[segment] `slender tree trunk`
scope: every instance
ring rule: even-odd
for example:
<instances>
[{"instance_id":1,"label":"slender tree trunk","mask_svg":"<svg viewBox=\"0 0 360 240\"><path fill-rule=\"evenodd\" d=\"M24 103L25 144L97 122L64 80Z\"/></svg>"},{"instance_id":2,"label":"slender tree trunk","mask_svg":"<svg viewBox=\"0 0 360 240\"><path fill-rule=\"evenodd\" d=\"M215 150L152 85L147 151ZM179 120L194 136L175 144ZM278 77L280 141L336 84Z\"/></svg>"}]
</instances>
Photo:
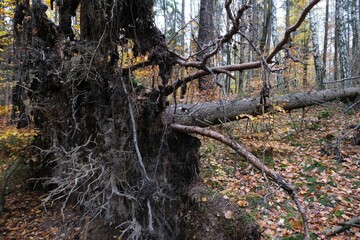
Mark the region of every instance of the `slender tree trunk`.
<instances>
[{"instance_id":1,"label":"slender tree trunk","mask_svg":"<svg viewBox=\"0 0 360 240\"><path fill-rule=\"evenodd\" d=\"M277 45L279 41L278 37L278 33L277 16L276 18L277 11L275 3L275 0L272 0L273 9L272 14L272 29L271 34L272 32L272 38L273 46L275 46ZM277 88L283 88L284 83L284 79L283 76L279 75L277 75L276 78L276 84ZM276 56L275 54L275 60L276 62L280 62L280 57L278 53Z\"/></svg>"},{"instance_id":2,"label":"slender tree trunk","mask_svg":"<svg viewBox=\"0 0 360 240\"><path fill-rule=\"evenodd\" d=\"M269 42L269 34L271 30L271 23L272 5L272 0L268 0L264 2L264 20L262 28L262 33L260 41L260 46L259 48L261 52L264 52L265 50L266 43Z\"/></svg>"},{"instance_id":3,"label":"slender tree trunk","mask_svg":"<svg viewBox=\"0 0 360 240\"><path fill-rule=\"evenodd\" d=\"M198 42L198 50L199 54L197 56L198 60L202 60L204 55L210 50L203 49L205 48L210 44L213 39L214 31L214 23L213 19L214 11L214 0L201 0L200 4L199 19ZM205 78L199 78L199 91L206 90L208 86L206 85L210 85L208 80L207 82Z\"/></svg>"},{"instance_id":4,"label":"slender tree trunk","mask_svg":"<svg viewBox=\"0 0 360 240\"><path fill-rule=\"evenodd\" d=\"M327 67L327 63L328 39L328 31L329 13L329 0L326 0L325 18L324 35L324 40L323 57L323 61L324 77L326 76Z\"/></svg>"},{"instance_id":5,"label":"slender tree trunk","mask_svg":"<svg viewBox=\"0 0 360 240\"><path fill-rule=\"evenodd\" d=\"M244 82L246 81L245 76L245 71L240 71L238 76L238 90L237 94L240 96L242 96L244 91ZM246 51L244 44L242 44L243 39L241 38L243 37L239 36L239 43L240 41L239 49L239 59L240 63L246 62L245 61L245 49Z\"/></svg>"},{"instance_id":6,"label":"slender tree trunk","mask_svg":"<svg viewBox=\"0 0 360 240\"><path fill-rule=\"evenodd\" d=\"M324 89L324 78L325 72L322 61L320 56L319 47L318 29L316 19L315 21L315 17L314 8L310 13L309 18L310 16L310 25L312 37L313 54L316 77L316 84L318 89L320 90Z\"/></svg>"},{"instance_id":7,"label":"slender tree trunk","mask_svg":"<svg viewBox=\"0 0 360 240\"><path fill-rule=\"evenodd\" d=\"M183 56L185 52L185 37L186 33L185 24L185 0L182 0L181 7L181 27L182 31L181 32L181 45L182 49L181 52Z\"/></svg>"},{"instance_id":8,"label":"slender tree trunk","mask_svg":"<svg viewBox=\"0 0 360 240\"><path fill-rule=\"evenodd\" d=\"M285 5L286 10L285 21L285 29L289 29L290 25L290 18L291 2L290 0L286 0ZM286 93L288 93L290 89L289 88L289 77L287 76L289 73L289 69L286 69L285 71L284 82L283 82L284 84L283 89L284 89ZM286 51L285 57L285 61L286 61L288 56ZM289 47L289 44L291 44L290 42L288 45L287 43L285 47Z\"/></svg>"},{"instance_id":9,"label":"slender tree trunk","mask_svg":"<svg viewBox=\"0 0 360 240\"><path fill-rule=\"evenodd\" d=\"M359 12L359 4L358 0L353 0L352 3L351 18L352 34L353 32L352 43L352 56L351 63L352 61L351 70L351 74L352 76L359 75L360 70L359 69L360 65L359 60L360 62L360 46L359 37L360 31L359 33L360 28L359 23L360 25Z\"/></svg>"},{"instance_id":10,"label":"slender tree trunk","mask_svg":"<svg viewBox=\"0 0 360 240\"><path fill-rule=\"evenodd\" d=\"M349 57L348 40L347 36L346 21L346 12L348 5L349 2L346 0L336 0L336 28L338 32L338 48L340 64L341 75L340 75L342 79L345 78L350 78ZM344 86L349 86L351 83L350 79L346 81L344 81Z\"/></svg>"},{"instance_id":11,"label":"slender tree trunk","mask_svg":"<svg viewBox=\"0 0 360 240\"><path fill-rule=\"evenodd\" d=\"M186 33L185 24L185 0L182 0L181 5L181 36L180 42L181 40L181 54L184 55L185 53L185 37ZM180 73L180 78L183 79L184 77L184 68L181 68ZM185 87L181 92L181 98L184 98L185 92Z\"/></svg>"},{"instance_id":12,"label":"slender tree trunk","mask_svg":"<svg viewBox=\"0 0 360 240\"><path fill-rule=\"evenodd\" d=\"M229 44L227 44L226 49L226 63L227 65L231 65L231 45ZM226 76L225 81L225 90L226 94L229 94L230 92L231 84L231 80L229 76ZM230 26L230 20L227 16L226 26L226 30L228 33Z\"/></svg>"}]
</instances>

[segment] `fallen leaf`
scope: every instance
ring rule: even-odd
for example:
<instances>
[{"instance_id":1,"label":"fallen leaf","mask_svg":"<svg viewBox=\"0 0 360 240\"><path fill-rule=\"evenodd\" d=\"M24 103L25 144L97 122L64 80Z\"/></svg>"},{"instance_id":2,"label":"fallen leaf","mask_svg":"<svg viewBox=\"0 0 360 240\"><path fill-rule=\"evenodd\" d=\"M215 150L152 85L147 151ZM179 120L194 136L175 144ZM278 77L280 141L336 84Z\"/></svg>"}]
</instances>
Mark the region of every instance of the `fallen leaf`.
<instances>
[{"instance_id":1,"label":"fallen leaf","mask_svg":"<svg viewBox=\"0 0 360 240\"><path fill-rule=\"evenodd\" d=\"M233 215L232 211L229 210L225 212L225 218L228 219L232 219Z\"/></svg>"}]
</instances>

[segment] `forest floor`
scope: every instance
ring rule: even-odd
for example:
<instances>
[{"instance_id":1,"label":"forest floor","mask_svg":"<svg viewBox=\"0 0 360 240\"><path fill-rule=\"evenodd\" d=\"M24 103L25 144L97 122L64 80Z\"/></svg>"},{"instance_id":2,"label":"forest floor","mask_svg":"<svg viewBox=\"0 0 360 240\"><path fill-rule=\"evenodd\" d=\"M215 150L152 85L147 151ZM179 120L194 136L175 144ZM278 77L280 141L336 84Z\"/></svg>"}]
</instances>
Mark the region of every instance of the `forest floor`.
<instances>
[{"instance_id":1,"label":"forest floor","mask_svg":"<svg viewBox=\"0 0 360 240\"><path fill-rule=\"evenodd\" d=\"M221 127L216 130L228 135L248 148L260 159L271 168L282 174L288 182L298 187L299 200L306 206L311 232L319 239L325 239L323 231L356 217L360 217L360 147L351 143L354 132L350 132L351 126L359 123L360 113L344 114L339 106L332 103L321 107L319 106L293 111L289 114L284 112L269 114L228 124L225 128ZM229 148L213 140L204 138L202 148L202 170L203 178L206 183L234 201L257 220L262 230L263 239L302 239L296 237L303 229L301 218L289 196L276 184L272 182ZM360 239L360 228L352 228L351 230L333 237L330 239Z\"/></svg>"},{"instance_id":2,"label":"forest floor","mask_svg":"<svg viewBox=\"0 0 360 240\"><path fill-rule=\"evenodd\" d=\"M299 199L306 207L312 233L320 239L325 238L323 231L360 215L360 147L350 144L353 133L349 127L359 123L360 113L344 114L339 106L333 103L322 107L318 106L294 111L290 114L279 111L254 118L244 119L230 123L225 126L212 127L228 136L229 132L233 138L246 146L267 165L282 174L286 180L298 187ZM224 194L225 198L231 199L241 207L260 224L263 239L302 239L295 237L303 231L301 219L288 195L275 184L266 178L232 150L216 141L203 138L201 152L202 158L202 176L206 184ZM81 219L70 206L62 212L61 205L43 207L41 201L45 193L27 189L22 179L26 178L25 169L19 168L11 181L4 214L0 216L0 239L82 239ZM22 154L32 136L36 135L36 131L32 130L19 131L7 124L7 118L0 114L0 175L3 175L7 166ZM353 228L330 239L360 239L360 229Z\"/></svg>"}]
</instances>

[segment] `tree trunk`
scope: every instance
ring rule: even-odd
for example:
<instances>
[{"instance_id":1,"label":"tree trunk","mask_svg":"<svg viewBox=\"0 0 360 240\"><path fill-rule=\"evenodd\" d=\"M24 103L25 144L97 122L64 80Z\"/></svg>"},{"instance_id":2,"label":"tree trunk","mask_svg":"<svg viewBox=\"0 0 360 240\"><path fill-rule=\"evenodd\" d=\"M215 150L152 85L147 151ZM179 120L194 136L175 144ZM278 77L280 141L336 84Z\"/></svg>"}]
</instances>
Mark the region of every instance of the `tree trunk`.
<instances>
[{"instance_id":1,"label":"tree trunk","mask_svg":"<svg viewBox=\"0 0 360 240\"><path fill-rule=\"evenodd\" d=\"M285 28L286 30L290 28L290 18L291 2L290 0L286 0L285 5L286 10L285 21ZM284 89L284 92L287 93L288 93L290 89L289 82L289 70L287 67L285 71L285 75L283 78L283 86L280 88ZM285 61L288 56L289 58L288 53L286 50L285 57ZM285 47L289 47L290 43Z\"/></svg>"},{"instance_id":2,"label":"tree trunk","mask_svg":"<svg viewBox=\"0 0 360 240\"><path fill-rule=\"evenodd\" d=\"M324 78L325 72L322 61L320 56L319 47L318 29L316 19L315 21L315 17L314 8L310 13L309 18L310 16L310 25L312 37L313 53L314 62L316 78L316 84L318 89L320 90L324 89Z\"/></svg>"},{"instance_id":3,"label":"tree trunk","mask_svg":"<svg viewBox=\"0 0 360 240\"><path fill-rule=\"evenodd\" d=\"M354 0L352 1L351 20L352 30L353 34L352 43L352 56L351 75L354 76L358 76L360 72L359 67L360 69L360 40L359 42L360 36L360 30L359 7L359 2L358 0Z\"/></svg>"},{"instance_id":4,"label":"tree trunk","mask_svg":"<svg viewBox=\"0 0 360 240\"><path fill-rule=\"evenodd\" d=\"M339 10L337 6L337 1L339 0L336 0L335 5L335 24L334 43L334 51L333 64L334 68L333 73L333 79L335 80L339 80L340 76L339 78L339 34L338 13Z\"/></svg>"},{"instance_id":5,"label":"tree trunk","mask_svg":"<svg viewBox=\"0 0 360 240\"><path fill-rule=\"evenodd\" d=\"M271 33L271 17L273 9L272 0L268 0L264 2L264 20L262 28L262 37L261 35L259 50L264 53L266 44L267 42L268 44L271 34L268 33ZM265 49L268 50L270 49Z\"/></svg>"},{"instance_id":6,"label":"tree trunk","mask_svg":"<svg viewBox=\"0 0 360 240\"><path fill-rule=\"evenodd\" d=\"M45 201L63 200L65 204L73 199L84 210L84 214L94 219L93 226L100 221L109 227L102 237L106 239L113 238L114 234L121 238L136 239L181 239L184 233L190 233L189 237L204 236L209 232L224 232L219 239L259 239L258 224L246 221L239 209L227 201L214 202L199 209L193 194L201 183L198 177L200 140L185 133L177 133L168 128L163 116L166 104L163 89L168 83L174 63L174 56L168 50L161 32L153 25L152 12L153 0L117 1L106 2L94 0L81 0L81 41L72 41L74 35L67 22L80 2L75 0L60 1L60 30L46 16L46 6L38 2L31 7L20 3L17 7L14 20L16 37L15 48L20 63L17 69L17 74L21 90L27 98L28 108L32 110L29 119L42 133L35 142L42 161L38 161L39 172L47 175L45 185L52 187ZM158 65L162 84L138 97L138 90L131 85L131 70L116 66L121 56L118 52L118 48L132 48L134 55L147 54L152 65ZM239 216L230 220L213 217L208 219L208 228L197 228L197 233L191 233L192 226L182 216L188 216L198 219L197 223L201 223L205 213L210 213L216 208L220 210L237 209ZM87 239L99 239L93 231ZM235 230L226 232L229 221ZM201 186L203 192L209 192L206 186ZM25 103L21 97L18 102Z\"/></svg>"},{"instance_id":7,"label":"tree trunk","mask_svg":"<svg viewBox=\"0 0 360 240\"><path fill-rule=\"evenodd\" d=\"M279 43L278 34L277 15L277 10L275 6L275 0L272 0L273 9L272 13L271 17L272 15L272 41L274 46L275 46ZM279 74L277 74L276 77L276 86L278 89L284 87L284 77ZM280 62L280 57L278 53L276 56L275 54L275 62Z\"/></svg>"},{"instance_id":8,"label":"tree trunk","mask_svg":"<svg viewBox=\"0 0 360 240\"><path fill-rule=\"evenodd\" d=\"M210 51L205 47L210 47L209 45L213 39L214 31L214 24L213 20L214 8L214 0L201 0L200 5L199 18L198 41L198 45L197 52L198 50L197 58L201 61L206 53ZM210 81L205 78L199 78L199 90L205 90L209 87L209 83Z\"/></svg>"},{"instance_id":9,"label":"tree trunk","mask_svg":"<svg viewBox=\"0 0 360 240\"><path fill-rule=\"evenodd\" d=\"M309 40L310 40L308 35L307 33L304 37L303 42L303 65L303 87L305 90L307 86L308 88L309 83L308 82L308 67L309 53L310 55L309 48Z\"/></svg>"},{"instance_id":10,"label":"tree trunk","mask_svg":"<svg viewBox=\"0 0 360 240\"><path fill-rule=\"evenodd\" d=\"M167 116L169 121L178 123L184 125L206 127L206 126L218 124L238 119L240 114L258 115L262 114L263 107L260 103L260 98L241 99L237 99L228 101L217 102L219 101L191 104L177 105L176 112L174 115L174 105L167 110ZM360 87L352 87L354 88L317 91L309 93L300 93L274 97L272 99L272 103L281 107L285 110L290 110L315 105L334 100L353 99L360 95Z\"/></svg>"},{"instance_id":11,"label":"tree trunk","mask_svg":"<svg viewBox=\"0 0 360 240\"><path fill-rule=\"evenodd\" d=\"M326 76L327 67L327 63L328 39L328 30L329 12L329 0L326 0L325 20L324 33L324 40L323 57L323 61L324 77Z\"/></svg>"},{"instance_id":12,"label":"tree trunk","mask_svg":"<svg viewBox=\"0 0 360 240\"><path fill-rule=\"evenodd\" d=\"M338 41L338 47L341 73L341 77L342 79L351 77L350 76L349 59L348 60L349 55L348 46L347 42L348 43L346 35L346 12L348 4L348 0L336 0L337 15L336 16L336 27L338 31L339 40ZM345 82L344 80L344 86L347 87L351 85L351 81L350 80L346 80Z\"/></svg>"}]
</instances>

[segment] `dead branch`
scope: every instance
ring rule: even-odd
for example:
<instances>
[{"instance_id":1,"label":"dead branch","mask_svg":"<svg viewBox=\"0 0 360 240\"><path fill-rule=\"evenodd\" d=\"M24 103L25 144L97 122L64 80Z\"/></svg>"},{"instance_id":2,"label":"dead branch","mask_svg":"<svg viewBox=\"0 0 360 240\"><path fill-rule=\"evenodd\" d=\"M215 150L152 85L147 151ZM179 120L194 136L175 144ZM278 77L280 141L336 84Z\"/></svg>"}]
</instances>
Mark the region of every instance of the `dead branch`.
<instances>
[{"instance_id":1,"label":"dead branch","mask_svg":"<svg viewBox=\"0 0 360 240\"><path fill-rule=\"evenodd\" d=\"M340 226L336 226L330 229L325 230L324 233L327 236L332 236L345 231L351 228L351 227L355 227L360 228L360 217L355 217L350 220L346 222L342 223L339 223Z\"/></svg>"},{"instance_id":2,"label":"dead branch","mask_svg":"<svg viewBox=\"0 0 360 240\"><path fill-rule=\"evenodd\" d=\"M179 104L176 106L170 106L167 110L167 116L170 121L184 125L205 127L211 125L215 125L225 121L233 121L237 119L240 114L247 114L256 115L263 114L260 102L260 97L256 98L238 99L218 101L190 104ZM359 96L360 91L360 87L351 87L353 88L341 89L331 89L320 91L316 91L308 93L298 93L271 97L271 103L278 106L281 106L284 110L289 111L293 109L297 109L309 106L316 105L335 100L340 100ZM224 109L224 111L219 111L219 109ZM227 114L224 116L223 112ZM272 109L268 108L267 111Z\"/></svg>"},{"instance_id":3,"label":"dead branch","mask_svg":"<svg viewBox=\"0 0 360 240\"><path fill-rule=\"evenodd\" d=\"M269 55L267 58L267 62L271 62L273 57L284 47L286 43L288 43L291 38L291 33L295 32L301 25L305 19L307 15L310 11L320 0L314 0L308 4L303 11L300 16L297 22L292 26L288 29L286 31L282 40L276 45L274 49Z\"/></svg>"},{"instance_id":4,"label":"dead branch","mask_svg":"<svg viewBox=\"0 0 360 240\"><path fill-rule=\"evenodd\" d=\"M261 61L255 61L246 63L221 66L209 68L210 72L205 70L201 70L181 80L177 80L171 87L171 85L166 88L165 93L166 95L170 95L176 89L187 83L191 81L213 73L219 74L225 71L240 71L250 69L259 68L262 66ZM286 31L283 38L270 54L265 58L267 63L271 63L273 58L278 52L282 50L285 45L291 38L291 33L295 32L301 25L309 12L320 0L313 0L303 11L298 20L295 24L288 29ZM201 63L197 62L187 62L180 59L176 61L179 65L187 67L192 67L200 69L203 69ZM235 23L226 35L221 39L225 41L230 41L233 35L237 33L239 29L236 29L236 33L232 33L236 27ZM228 8L227 12L231 20L236 23L236 19L231 12L229 8L231 1L227 1L225 6ZM226 39L230 36L230 40ZM240 12L239 9L237 16Z\"/></svg>"},{"instance_id":5,"label":"dead branch","mask_svg":"<svg viewBox=\"0 0 360 240\"><path fill-rule=\"evenodd\" d=\"M244 147L235 141L217 132L211 130L193 126L186 126L178 124L172 124L171 128L177 131L185 133L193 133L212 138L230 147L236 151L239 155L243 157L248 161L255 167L260 171L264 173L272 180L281 186L290 196L295 203L303 221L304 226L305 238L303 239L310 239L308 221L305 210L302 207L298 199L295 187L285 181L283 177L278 173L264 165L257 157L250 152Z\"/></svg>"}]
</instances>

